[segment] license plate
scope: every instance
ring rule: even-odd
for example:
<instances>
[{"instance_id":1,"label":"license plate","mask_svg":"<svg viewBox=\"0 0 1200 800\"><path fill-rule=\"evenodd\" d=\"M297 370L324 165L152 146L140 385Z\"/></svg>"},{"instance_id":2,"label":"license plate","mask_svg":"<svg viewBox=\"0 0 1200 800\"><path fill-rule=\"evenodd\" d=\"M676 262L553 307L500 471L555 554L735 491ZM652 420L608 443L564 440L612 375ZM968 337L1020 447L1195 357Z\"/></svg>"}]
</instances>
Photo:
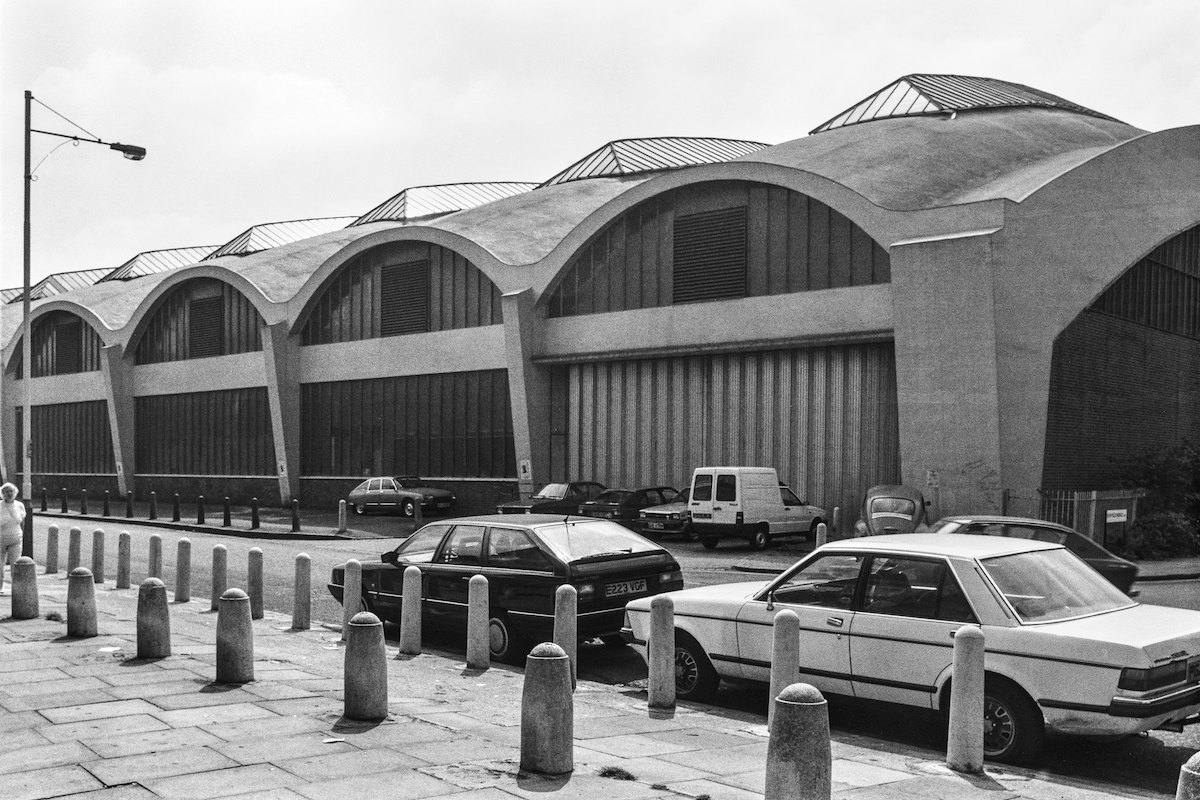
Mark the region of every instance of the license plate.
<instances>
[{"instance_id":1,"label":"license plate","mask_svg":"<svg viewBox=\"0 0 1200 800\"><path fill-rule=\"evenodd\" d=\"M665 527L663 522L649 522L648 525L649 528L655 530L661 530Z\"/></svg>"},{"instance_id":2,"label":"license plate","mask_svg":"<svg viewBox=\"0 0 1200 800\"><path fill-rule=\"evenodd\" d=\"M608 584L605 587L605 598L610 597L645 592L647 589L647 584L645 579L634 580Z\"/></svg>"},{"instance_id":3,"label":"license plate","mask_svg":"<svg viewBox=\"0 0 1200 800\"><path fill-rule=\"evenodd\" d=\"M449 502L445 502L443 503L437 503L437 508L442 509L447 509L451 506Z\"/></svg>"}]
</instances>

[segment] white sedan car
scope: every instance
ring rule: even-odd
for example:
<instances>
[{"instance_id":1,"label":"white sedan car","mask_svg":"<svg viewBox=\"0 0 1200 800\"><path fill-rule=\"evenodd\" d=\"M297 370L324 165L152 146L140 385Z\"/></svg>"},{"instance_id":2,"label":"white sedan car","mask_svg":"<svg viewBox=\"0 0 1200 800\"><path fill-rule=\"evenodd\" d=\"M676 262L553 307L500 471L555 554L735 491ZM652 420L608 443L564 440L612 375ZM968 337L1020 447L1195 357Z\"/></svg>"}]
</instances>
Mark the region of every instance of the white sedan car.
<instances>
[{"instance_id":1,"label":"white sedan car","mask_svg":"<svg viewBox=\"0 0 1200 800\"><path fill-rule=\"evenodd\" d=\"M985 755L992 760L1028 763L1037 756L1046 729L1072 734L1115 736L1200 722L1200 611L1137 604L1062 545L986 536L923 533L864 538L828 543L769 582L726 584L674 592L677 695L683 699L705 699L724 677L769 682L774 615L785 608L800 616L800 673L795 677L827 693L879 700L948 712L954 632L966 624L980 627L986 646ZM627 604L625 635L645 657L650 597Z\"/></svg>"}]
</instances>

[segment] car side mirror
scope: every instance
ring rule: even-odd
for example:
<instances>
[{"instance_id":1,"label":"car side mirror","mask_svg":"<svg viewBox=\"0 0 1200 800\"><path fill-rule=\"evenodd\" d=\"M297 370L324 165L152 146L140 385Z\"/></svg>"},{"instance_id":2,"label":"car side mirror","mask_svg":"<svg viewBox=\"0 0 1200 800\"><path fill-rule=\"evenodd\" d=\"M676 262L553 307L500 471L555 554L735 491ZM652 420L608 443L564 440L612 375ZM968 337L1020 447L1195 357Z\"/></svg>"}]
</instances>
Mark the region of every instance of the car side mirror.
<instances>
[{"instance_id":1,"label":"car side mirror","mask_svg":"<svg viewBox=\"0 0 1200 800\"><path fill-rule=\"evenodd\" d=\"M381 562L389 564L396 565L398 558L395 551L389 551L381 554Z\"/></svg>"}]
</instances>

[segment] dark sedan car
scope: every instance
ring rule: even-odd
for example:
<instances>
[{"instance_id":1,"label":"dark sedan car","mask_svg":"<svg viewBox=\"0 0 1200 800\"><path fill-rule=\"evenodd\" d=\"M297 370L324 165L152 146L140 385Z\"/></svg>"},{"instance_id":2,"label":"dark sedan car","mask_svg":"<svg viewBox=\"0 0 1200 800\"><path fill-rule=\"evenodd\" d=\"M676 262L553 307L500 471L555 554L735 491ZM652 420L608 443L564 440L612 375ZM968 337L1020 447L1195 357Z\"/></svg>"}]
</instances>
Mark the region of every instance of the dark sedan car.
<instances>
[{"instance_id":1,"label":"dark sedan car","mask_svg":"<svg viewBox=\"0 0 1200 800\"><path fill-rule=\"evenodd\" d=\"M1132 589L1139 571L1136 565L1110 552L1094 541L1066 526L1042 520L1015 517L993 516L954 516L941 519L932 526L932 532L945 533L966 533L1021 538L1061 544L1081 558L1127 595L1136 596L1137 592Z\"/></svg>"},{"instance_id":2,"label":"dark sedan car","mask_svg":"<svg viewBox=\"0 0 1200 800\"><path fill-rule=\"evenodd\" d=\"M540 513L570 515L576 514L581 503L596 497L607 488L601 483L585 481L564 483L548 483L528 498L502 503L496 507L496 512L503 514L521 514Z\"/></svg>"},{"instance_id":3,"label":"dark sedan car","mask_svg":"<svg viewBox=\"0 0 1200 800\"><path fill-rule=\"evenodd\" d=\"M364 606L383 619L400 622L404 568L414 564L422 571L423 625L463 625L466 619L469 577L482 573L489 581L489 649L494 660L518 664L532 645L552 639L556 589L566 583L578 591L578 634L581 641L598 637L607 644L622 644L621 632L626 601L683 587L681 568L671 554L649 540L609 521L537 514L533 515L487 515L428 523L393 550L383 553L379 562L362 564ZM341 603L344 581L344 564L334 568L328 590Z\"/></svg>"},{"instance_id":4,"label":"dark sedan car","mask_svg":"<svg viewBox=\"0 0 1200 800\"><path fill-rule=\"evenodd\" d=\"M456 498L451 491L418 485L416 478L382 477L372 477L359 484L348 494L347 503L359 515L373 509L399 510L405 517L413 517L418 502L423 513L450 510Z\"/></svg>"},{"instance_id":5,"label":"dark sedan car","mask_svg":"<svg viewBox=\"0 0 1200 800\"><path fill-rule=\"evenodd\" d=\"M639 512L644 508L672 503L679 492L670 486L655 486L632 489L608 489L595 498L580 505L578 511L579 515L614 520L634 530L638 529Z\"/></svg>"}]
</instances>

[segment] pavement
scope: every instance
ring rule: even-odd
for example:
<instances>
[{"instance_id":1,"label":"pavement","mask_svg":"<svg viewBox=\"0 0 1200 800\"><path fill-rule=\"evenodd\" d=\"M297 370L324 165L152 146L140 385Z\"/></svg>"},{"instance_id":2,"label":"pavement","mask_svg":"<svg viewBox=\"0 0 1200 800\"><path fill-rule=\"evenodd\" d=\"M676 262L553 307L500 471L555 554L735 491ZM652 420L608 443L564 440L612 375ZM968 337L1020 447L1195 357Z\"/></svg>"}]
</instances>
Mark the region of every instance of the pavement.
<instances>
[{"instance_id":1,"label":"pavement","mask_svg":"<svg viewBox=\"0 0 1200 800\"><path fill-rule=\"evenodd\" d=\"M255 682L239 685L215 684L215 615L204 598L170 604L172 656L155 660L136 659L136 591L96 585L97 637L66 637L66 575L46 575L38 568L40 619L0 621L0 729L6 742L0 762L4 800L64 797L109 800L236 797L262 799L346 797L493 800L547 797L622 800L649 798L752 800L763 796L768 733L763 716L682 702L673 712L650 712L644 686L617 686L580 680L574 696L574 772L553 778L519 770L523 673L513 667L468 670L458 654L429 652L409 658L387 645L389 716L380 723L355 722L343 718L343 650L337 625L316 624L307 631L290 630L291 618L269 612L254 624ZM991 764L981 776L952 773L927 750L835 731L832 742L833 797L1075 800L1166 795Z\"/></svg>"}]
</instances>

